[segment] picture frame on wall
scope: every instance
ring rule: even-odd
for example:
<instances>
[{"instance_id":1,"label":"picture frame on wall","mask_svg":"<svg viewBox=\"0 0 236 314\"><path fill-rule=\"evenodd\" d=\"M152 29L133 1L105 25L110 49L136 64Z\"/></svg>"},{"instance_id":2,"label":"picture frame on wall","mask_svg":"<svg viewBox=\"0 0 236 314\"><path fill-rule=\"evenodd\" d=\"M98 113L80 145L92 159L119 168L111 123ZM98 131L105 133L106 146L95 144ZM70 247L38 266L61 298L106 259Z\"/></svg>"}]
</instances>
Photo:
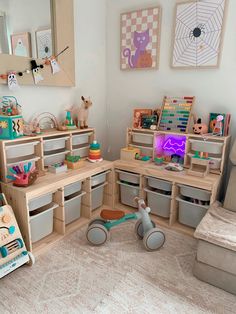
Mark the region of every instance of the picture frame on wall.
<instances>
[{"instance_id":1,"label":"picture frame on wall","mask_svg":"<svg viewBox=\"0 0 236 314\"><path fill-rule=\"evenodd\" d=\"M43 29L35 32L36 41L36 45L37 57L38 58L42 59L49 58L53 55L53 48L52 37L52 33L51 29Z\"/></svg>"},{"instance_id":2,"label":"picture frame on wall","mask_svg":"<svg viewBox=\"0 0 236 314\"><path fill-rule=\"evenodd\" d=\"M130 12L122 13L120 17L120 66L121 70L150 69L159 69L160 46L161 24L161 7L157 6L155 7L135 10Z\"/></svg>"},{"instance_id":3,"label":"picture frame on wall","mask_svg":"<svg viewBox=\"0 0 236 314\"><path fill-rule=\"evenodd\" d=\"M31 34L28 32L23 32L25 33L12 34L11 37L11 46L12 54L17 56L28 57L32 57L31 42Z\"/></svg>"},{"instance_id":4,"label":"picture frame on wall","mask_svg":"<svg viewBox=\"0 0 236 314\"><path fill-rule=\"evenodd\" d=\"M218 68L220 64L222 49L227 7L228 5L228 0L216 0L212 1L198 0L189 0L191 1L180 2L176 4L174 25L173 34L171 67L176 69L207 68Z\"/></svg>"}]
</instances>

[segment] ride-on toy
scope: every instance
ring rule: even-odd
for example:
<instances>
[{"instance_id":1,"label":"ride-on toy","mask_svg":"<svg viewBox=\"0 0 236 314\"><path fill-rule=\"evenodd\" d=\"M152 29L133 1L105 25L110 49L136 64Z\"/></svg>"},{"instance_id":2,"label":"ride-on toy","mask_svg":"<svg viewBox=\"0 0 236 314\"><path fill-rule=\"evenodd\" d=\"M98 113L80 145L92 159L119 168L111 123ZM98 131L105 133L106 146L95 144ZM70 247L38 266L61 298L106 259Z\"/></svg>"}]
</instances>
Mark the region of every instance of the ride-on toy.
<instances>
[{"instance_id":1,"label":"ride-on toy","mask_svg":"<svg viewBox=\"0 0 236 314\"><path fill-rule=\"evenodd\" d=\"M126 214L122 211L106 210L102 210L100 214L100 218L95 219L90 222L86 234L86 236L89 243L96 246L99 246L103 244L108 240L109 234L110 229L113 227L130 220L137 220L135 227L135 231L139 239L142 239L145 247L148 251L153 251L157 250L162 247L165 241L165 236L163 232L155 226L155 223L151 219L149 215L151 208L147 207L143 199L135 198L138 204L138 213L130 213Z\"/></svg>"}]
</instances>

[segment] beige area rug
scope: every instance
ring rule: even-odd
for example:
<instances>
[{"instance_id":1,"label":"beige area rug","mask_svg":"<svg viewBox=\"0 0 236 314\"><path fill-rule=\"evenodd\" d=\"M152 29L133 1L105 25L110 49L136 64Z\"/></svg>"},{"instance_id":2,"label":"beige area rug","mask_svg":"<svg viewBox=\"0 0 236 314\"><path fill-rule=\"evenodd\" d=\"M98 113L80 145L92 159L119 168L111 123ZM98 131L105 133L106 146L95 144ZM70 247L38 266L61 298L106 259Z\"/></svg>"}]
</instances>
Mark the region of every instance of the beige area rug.
<instances>
[{"instance_id":1,"label":"beige area rug","mask_svg":"<svg viewBox=\"0 0 236 314\"><path fill-rule=\"evenodd\" d=\"M156 313L178 313L182 314L201 313L235 313L236 305L236 297L221 290L200 281L193 277L192 269L196 248L196 240L171 230L164 229L167 240L164 247L158 252L150 253L145 251L141 241L137 240L134 233L134 223L127 223L112 230L110 241L104 246L97 248L88 245L85 238L85 228L79 230L60 241L47 253L38 257L37 262L32 268L25 266L12 273L0 281L0 313L56 313L102 313L106 314L135 313L145 314Z\"/></svg>"}]
</instances>

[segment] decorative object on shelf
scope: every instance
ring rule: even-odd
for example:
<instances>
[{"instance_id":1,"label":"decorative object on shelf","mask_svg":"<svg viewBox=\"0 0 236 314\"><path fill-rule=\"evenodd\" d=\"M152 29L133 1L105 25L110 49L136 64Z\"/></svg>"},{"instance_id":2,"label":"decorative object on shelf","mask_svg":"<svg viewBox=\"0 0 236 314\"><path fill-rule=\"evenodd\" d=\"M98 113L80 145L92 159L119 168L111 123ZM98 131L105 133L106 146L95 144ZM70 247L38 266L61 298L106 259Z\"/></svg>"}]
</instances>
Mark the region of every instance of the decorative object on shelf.
<instances>
[{"instance_id":1,"label":"decorative object on shelf","mask_svg":"<svg viewBox=\"0 0 236 314\"><path fill-rule=\"evenodd\" d=\"M92 105L92 100L91 102L90 98L85 98L83 95L81 98L82 102L79 108L75 108L74 111L78 115L78 119L79 125L78 125L81 129L86 128L88 128L88 123L89 109Z\"/></svg>"},{"instance_id":2,"label":"decorative object on shelf","mask_svg":"<svg viewBox=\"0 0 236 314\"><path fill-rule=\"evenodd\" d=\"M143 129L149 129L156 130L157 128L157 116L155 115L142 115L141 120L141 125Z\"/></svg>"},{"instance_id":3,"label":"decorative object on shelf","mask_svg":"<svg viewBox=\"0 0 236 314\"><path fill-rule=\"evenodd\" d=\"M160 156L158 156L154 158L154 163L158 166L164 165L163 164L165 160L164 157Z\"/></svg>"},{"instance_id":4,"label":"decorative object on shelf","mask_svg":"<svg viewBox=\"0 0 236 314\"><path fill-rule=\"evenodd\" d=\"M163 102L162 108L161 115L159 120L158 129L162 131L169 131L181 133L187 133L188 131L190 120L192 108L194 104L195 100L195 97L186 97L188 96L182 97L166 97L165 95Z\"/></svg>"},{"instance_id":5,"label":"decorative object on shelf","mask_svg":"<svg viewBox=\"0 0 236 314\"><path fill-rule=\"evenodd\" d=\"M15 91L19 89L18 80L17 82L16 72L12 71L8 73L8 86L9 90Z\"/></svg>"},{"instance_id":6,"label":"decorative object on shelf","mask_svg":"<svg viewBox=\"0 0 236 314\"><path fill-rule=\"evenodd\" d=\"M88 160L91 162L100 162L104 159L101 156L101 151L100 146L101 146L95 139L90 145L89 155Z\"/></svg>"},{"instance_id":7,"label":"decorative object on shelf","mask_svg":"<svg viewBox=\"0 0 236 314\"><path fill-rule=\"evenodd\" d=\"M122 148L120 152L120 159L123 160L135 160L136 153L137 154L139 154L139 156L141 152L140 149L132 147L125 147L127 148Z\"/></svg>"},{"instance_id":8,"label":"decorative object on shelf","mask_svg":"<svg viewBox=\"0 0 236 314\"><path fill-rule=\"evenodd\" d=\"M41 73L40 69L44 67L43 65L37 65L36 61L35 60L31 60L31 68L33 75L35 84L37 84L44 79L43 78L43 77Z\"/></svg>"},{"instance_id":9,"label":"decorative object on shelf","mask_svg":"<svg viewBox=\"0 0 236 314\"><path fill-rule=\"evenodd\" d=\"M58 129L58 123L57 119L52 113L48 112L44 112L36 115L35 116L30 123L30 130L32 133L36 133L37 129L39 132L39 128L41 130L54 129Z\"/></svg>"},{"instance_id":10,"label":"decorative object on shelf","mask_svg":"<svg viewBox=\"0 0 236 314\"><path fill-rule=\"evenodd\" d=\"M52 38L51 29L44 29L46 30L42 30L36 31L35 36L36 36L37 52L37 56L38 58L43 59L50 58L52 55Z\"/></svg>"},{"instance_id":11,"label":"decorative object on shelf","mask_svg":"<svg viewBox=\"0 0 236 314\"><path fill-rule=\"evenodd\" d=\"M135 159L138 160L143 161L147 162L145 161L149 161L152 159L150 158L152 157L148 156L141 155L137 153L135 155Z\"/></svg>"},{"instance_id":12,"label":"decorative object on shelf","mask_svg":"<svg viewBox=\"0 0 236 314\"><path fill-rule=\"evenodd\" d=\"M55 174L62 173L67 171L67 165L63 162L61 163L56 163L48 166L48 171Z\"/></svg>"},{"instance_id":13,"label":"decorative object on shelf","mask_svg":"<svg viewBox=\"0 0 236 314\"><path fill-rule=\"evenodd\" d=\"M168 163L165 167L166 170L175 172L179 172L184 170L183 166L182 166L178 163L174 163L170 162L172 163Z\"/></svg>"},{"instance_id":14,"label":"decorative object on shelf","mask_svg":"<svg viewBox=\"0 0 236 314\"><path fill-rule=\"evenodd\" d=\"M11 35L11 42L12 54L17 56L28 57L32 57L31 48L31 36L29 32L27 32L25 33L15 34Z\"/></svg>"},{"instance_id":15,"label":"decorative object on shelf","mask_svg":"<svg viewBox=\"0 0 236 314\"><path fill-rule=\"evenodd\" d=\"M152 109L134 109L133 118L133 128L142 128L142 116L144 115L148 116L152 115Z\"/></svg>"},{"instance_id":16,"label":"decorative object on shelf","mask_svg":"<svg viewBox=\"0 0 236 314\"><path fill-rule=\"evenodd\" d=\"M198 119L194 121L193 132L195 134L201 135L203 134L207 134L208 132L208 127L204 122L203 124L201 118Z\"/></svg>"},{"instance_id":17,"label":"decorative object on shelf","mask_svg":"<svg viewBox=\"0 0 236 314\"><path fill-rule=\"evenodd\" d=\"M118 210L117 211L111 210L102 210L100 214L100 218L96 218L90 222L86 233L86 237L89 243L93 245L98 246L105 244L109 237L109 233L110 229L122 223L126 222L130 220L137 220L135 227L135 231L138 239L143 240L144 247L148 251L155 251L159 249L164 245L165 241L165 236L163 232L159 229L151 219L150 215L151 209L147 207L143 199L134 198L138 205L138 212L125 214L125 212Z\"/></svg>"},{"instance_id":18,"label":"decorative object on shelf","mask_svg":"<svg viewBox=\"0 0 236 314\"><path fill-rule=\"evenodd\" d=\"M209 118L209 127L208 129L209 133L216 136L216 135L221 136L227 136L229 133L230 124L231 120L231 116L230 114L214 113L210 113Z\"/></svg>"},{"instance_id":19,"label":"decorative object on shelf","mask_svg":"<svg viewBox=\"0 0 236 314\"><path fill-rule=\"evenodd\" d=\"M121 70L136 69L151 69L158 68L159 63L160 45L161 10L161 7L155 7L153 8L142 9L131 12L121 14L121 61Z\"/></svg>"},{"instance_id":20,"label":"decorative object on shelf","mask_svg":"<svg viewBox=\"0 0 236 314\"><path fill-rule=\"evenodd\" d=\"M66 127L66 129L71 130L75 129L77 128L72 117L71 110L66 110L66 119L64 123L64 124Z\"/></svg>"},{"instance_id":21,"label":"decorative object on shelf","mask_svg":"<svg viewBox=\"0 0 236 314\"><path fill-rule=\"evenodd\" d=\"M204 0L196 1L177 3L176 8L175 29L174 33L172 67L177 68L201 68L218 67L220 63L221 52L223 43L223 32L225 20L227 0L202 1Z\"/></svg>"},{"instance_id":22,"label":"decorative object on shelf","mask_svg":"<svg viewBox=\"0 0 236 314\"><path fill-rule=\"evenodd\" d=\"M0 115L11 116L13 116L20 115L22 111L20 106L17 100L14 96L3 96L1 100L0 106Z\"/></svg>"},{"instance_id":23,"label":"decorative object on shelf","mask_svg":"<svg viewBox=\"0 0 236 314\"><path fill-rule=\"evenodd\" d=\"M31 185L37 180L38 176L38 172L35 167L36 166L32 167L32 163L30 161L29 163L24 165L25 164L21 163L20 166L14 166L11 168L9 168L9 172L10 171L12 175L7 175L7 178L11 180L13 180L13 185L15 186L22 187L26 187Z\"/></svg>"},{"instance_id":24,"label":"decorative object on shelf","mask_svg":"<svg viewBox=\"0 0 236 314\"><path fill-rule=\"evenodd\" d=\"M67 156L65 162L65 163L69 169L71 169L75 170L81 168L83 166L84 162L81 158L80 156Z\"/></svg>"},{"instance_id":25,"label":"decorative object on shelf","mask_svg":"<svg viewBox=\"0 0 236 314\"><path fill-rule=\"evenodd\" d=\"M59 65L55 57L51 57L50 60L51 67L52 69L52 73L53 75L59 72L61 71L59 70L61 70Z\"/></svg>"}]
</instances>

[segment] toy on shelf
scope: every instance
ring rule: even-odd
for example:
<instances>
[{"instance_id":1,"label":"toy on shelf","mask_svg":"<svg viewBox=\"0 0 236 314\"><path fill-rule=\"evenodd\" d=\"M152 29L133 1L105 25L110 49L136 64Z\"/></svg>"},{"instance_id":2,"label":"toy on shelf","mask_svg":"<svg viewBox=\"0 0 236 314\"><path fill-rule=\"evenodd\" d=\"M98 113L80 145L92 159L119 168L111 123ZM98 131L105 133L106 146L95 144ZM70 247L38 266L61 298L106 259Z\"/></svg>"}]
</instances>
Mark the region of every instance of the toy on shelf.
<instances>
[{"instance_id":1,"label":"toy on shelf","mask_svg":"<svg viewBox=\"0 0 236 314\"><path fill-rule=\"evenodd\" d=\"M65 163L69 169L73 169L74 170L78 169L82 167L84 162L83 161L80 156L67 156L65 162Z\"/></svg>"},{"instance_id":2,"label":"toy on shelf","mask_svg":"<svg viewBox=\"0 0 236 314\"><path fill-rule=\"evenodd\" d=\"M14 167L8 169L11 173L11 175L7 175L7 178L11 180L13 180L13 185L19 187L27 187L31 185L37 180L38 176L38 172L35 167L34 165L32 168L32 163L30 162L27 164L23 165L22 163L18 166L12 166Z\"/></svg>"},{"instance_id":3,"label":"toy on shelf","mask_svg":"<svg viewBox=\"0 0 236 314\"><path fill-rule=\"evenodd\" d=\"M178 163L174 163L170 162L172 163L168 163L165 167L166 170L175 172L179 172L184 170L183 166L182 166Z\"/></svg>"},{"instance_id":4,"label":"toy on shelf","mask_svg":"<svg viewBox=\"0 0 236 314\"><path fill-rule=\"evenodd\" d=\"M34 136L32 135L42 134L42 130L57 129L59 125L57 119L52 113L48 112L44 112L34 116L34 117L27 127L25 129L24 134L28 136Z\"/></svg>"},{"instance_id":5,"label":"toy on shelf","mask_svg":"<svg viewBox=\"0 0 236 314\"><path fill-rule=\"evenodd\" d=\"M198 153L200 152L195 152L195 155L191 157L190 165L190 169L186 172L190 175L201 177L204 177L209 174L210 168L210 158L208 158L208 153L202 153L204 152Z\"/></svg>"},{"instance_id":6,"label":"toy on shelf","mask_svg":"<svg viewBox=\"0 0 236 314\"><path fill-rule=\"evenodd\" d=\"M160 156L158 156L154 158L154 163L158 166L164 165L163 164L165 160L164 157Z\"/></svg>"},{"instance_id":7,"label":"toy on shelf","mask_svg":"<svg viewBox=\"0 0 236 314\"><path fill-rule=\"evenodd\" d=\"M136 153L135 158L136 160L145 161L150 161L151 159L151 157L149 156L139 155L141 154Z\"/></svg>"},{"instance_id":8,"label":"toy on shelf","mask_svg":"<svg viewBox=\"0 0 236 314\"><path fill-rule=\"evenodd\" d=\"M135 227L135 232L140 240L143 240L144 247L149 251L155 251L159 249L164 245L165 241L165 236L163 232L159 229L151 219L149 214L151 210L149 207L147 207L143 199L135 198L135 199L138 204L138 213L130 213L126 214L122 211L102 210L100 214L100 218L95 219L90 222L86 234L86 236L89 243L96 246L102 245L108 240L109 234L110 229L120 224L130 220L137 220Z\"/></svg>"},{"instance_id":9,"label":"toy on shelf","mask_svg":"<svg viewBox=\"0 0 236 314\"><path fill-rule=\"evenodd\" d=\"M64 124L66 127L66 129L71 130L72 130L77 128L72 117L71 111L69 110L67 110L66 113L66 119L64 123Z\"/></svg>"},{"instance_id":10,"label":"toy on shelf","mask_svg":"<svg viewBox=\"0 0 236 314\"><path fill-rule=\"evenodd\" d=\"M62 173L63 173L67 171L67 165L63 162L58 162L60 163L56 163L48 166L48 171L55 174Z\"/></svg>"},{"instance_id":11,"label":"toy on shelf","mask_svg":"<svg viewBox=\"0 0 236 314\"><path fill-rule=\"evenodd\" d=\"M136 154L140 155L140 149L132 147L125 147L127 148L122 148L120 152L120 159L123 160L135 160L135 158Z\"/></svg>"},{"instance_id":12,"label":"toy on shelf","mask_svg":"<svg viewBox=\"0 0 236 314\"><path fill-rule=\"evenodd\" d=\"M203 124L200 118L198 120L194 119L194 121L193 130L194 134L202 135L203 134L207 134L208 132L208 127L204 122Z\"/></svg>"},{"instance_id":13,"label":"toy on shelf","mask_svg":"<svg viewBox=\"0 0 236 314\"><path fill-rule=\"evenodd\" d=\"M88 123L89 109L92 105L92 100L91 102L90 98L85 98L83 95L81 98L82 102L79 108L76 110L74 111L77 111L78 120L79 126L81 129L88 128Z\"/></svg>"},{"instance_id":14,"label":"toy on shelf","mask_svg":"<svg viewBox=\"0 0 236 314\"><path fill-rule=\"evenodd\" d=\"M92 141L94 142L90 144L89 155L88 160L91 162L99 162L103 160L103 158L101 156L101 148L100 150L101 145L96 141Z\"/></svg>"},{"instance_id":15,"label":"toy on shelf","mask_svg":"<svg viewBox=\"0 0 236 314\"><path fill-rule=\"evenodd\" d=\"M8 204L4 195L5 194L0 194L0 203L1 201L0 213L1 217L0 222L0 278L1 278L13 271L24 264L33 265L35 261L34 257L31 253L27 251L16 220L12 208Z\"/></svg>"}]
</instances>

